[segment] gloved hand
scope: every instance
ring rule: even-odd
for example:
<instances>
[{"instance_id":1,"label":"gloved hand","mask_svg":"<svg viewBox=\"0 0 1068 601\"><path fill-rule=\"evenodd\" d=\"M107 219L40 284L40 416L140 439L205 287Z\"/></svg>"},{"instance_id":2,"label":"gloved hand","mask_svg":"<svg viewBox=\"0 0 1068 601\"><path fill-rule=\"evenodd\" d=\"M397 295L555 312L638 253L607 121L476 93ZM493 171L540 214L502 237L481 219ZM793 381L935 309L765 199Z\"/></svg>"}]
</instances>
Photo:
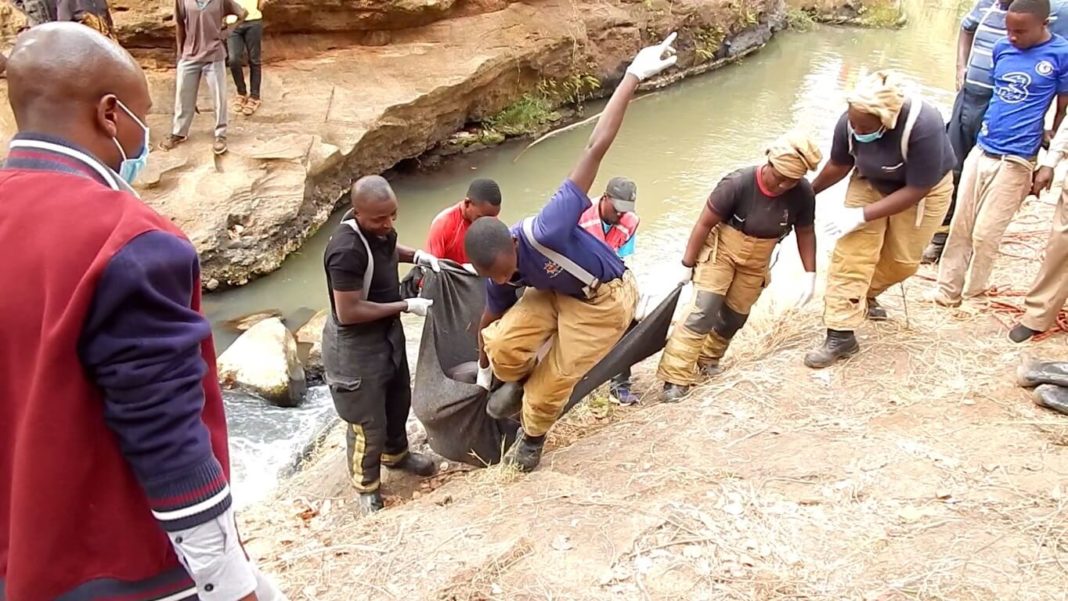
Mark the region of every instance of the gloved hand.
<instances>
[{"instance_id":1,"label":"gloved hand","mask_svg":"<svg viewBox=\"0 0 1068 601\"><path fill-rule=\"evenodd\" d=\"M420 250L416 250L413 260L415 264L425 267L428 267L436 273L440 273L441 269L439 259L433 255Z\"/></svg>"},{"instance_id":2,"label":"gloved hand","mask_svg":"<svg viewBox=\"0 0 1068 601\"><path fill-rule=\"evenodd\" d=\"M674 65L678 59L671 44L675 41L678 33L672 32L664 41L656 45L644 48L636 55L626 72L633 75L640 81L647 79Z\"/></svg>"},{"instance_id":3,"label":"gloved hand","mask_svg":"<svg viewBox=\"0 0 1068 601\"><path fill-rule=\"evenodd\" d=\"M657 305L651 295L643 293L639 295L634 316L634 321L639 322L643 321L651 310Z\"/></svg>"},{"instance_id":4,"label":"gloved hand","mask_svg":"<svg viewBox=\"0 0 1068 601\"><path fill-rule=\"evenodd\" d=\"M470 263L464 263L462 266L463 269L469 273L473 275L478 276L478 274L474 266Z\"/></svg>"},{"instance_id":5,"label":"gloved hand","mask_svg":"<svg viewBox=\"0 0 1068 601\"><path fill-rule=\"evenodd\" d=\"M492 367L489 365L482 367L480 363L478 370L476 381L476 384L488 391L491 389L493 377Z\"/></svg>"},{"instance_id":6,"label":"gloved hand","mask_svg":"<svg viewBox=\"0 0 1068 601\"><path fill-rule=\"evenodd\" d=\"M831 216L830 220L824 223L824 231L828 236L836 238L840 237L856 229L865 223L864 211L862 207L844 207Z\"/></svg>"},{"instance_id":7,"label":"gloved hand","mask_svg":"<svg viewBox=\"0 0 1068 601\"><path fill-rule=\"evenodd\" d=\"M694 270L694 268L686 266L680 262L679 266L676 269L677 277L675 281L680 284L684 285L692 281Z\"/></svg>"},{"instance_id":8,"label":"gloved hand","mask_svg":"<svg viewBox=\"0 0 1068 601\"><path fill-rule=\"evenodd\" d=\"M816 272L806 272L803 281L802 292L796 304L796 307L802 307L812 300L815 291L816 281Z\"/></svg>"},{"instance_id":9,"label":"gloved hand","mask_svg":"<svg viewBox=\"0 0 1068 601\"><path fill-rule=\"evenodd\" d=\"M407 305L406 312L424 317L427 315L429 309L433 304L433 299L425 299L416 297L418 298L411 298L404 300Z\"/></svg>"}]
</instances>

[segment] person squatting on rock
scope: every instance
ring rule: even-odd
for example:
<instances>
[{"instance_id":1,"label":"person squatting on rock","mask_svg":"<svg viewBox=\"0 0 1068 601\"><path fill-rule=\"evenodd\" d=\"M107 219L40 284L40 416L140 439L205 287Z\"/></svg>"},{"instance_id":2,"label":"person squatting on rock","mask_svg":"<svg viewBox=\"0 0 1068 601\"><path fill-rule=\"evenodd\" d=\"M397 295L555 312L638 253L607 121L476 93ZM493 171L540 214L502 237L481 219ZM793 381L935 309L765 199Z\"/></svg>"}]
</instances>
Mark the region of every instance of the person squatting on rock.
<instances>
[{"instance_id":1,"label":"person squatting on rock","mask_svg":"<svg viewBox=\"0 0 1068 601\"><path fill-rule=\"evenodd\" d=\"M1019 323L1010 331L1009 336L1014 342L1021 343L1052 327L1068 299L1068 187L1062 187L1040 269L1024 301L1025 312ZM1068 150L1068 127L1062 122L1034 178L1033 192L1037 195L1051 186L1055 168Z\"/></svg>"},{"instance_id":2,"label":"person squatting on rock","mask_svg":"<svg viewBox=\"0 0 1068 601\"><path fill-rule=\"evenodd\" d=\"M135 60L111 40L80 24L51 22L21 34L10 59L8 96L18 129L0 177L0 245L7 258L0 266L0 275L19 292L0 295L5 335L0 338L0 440L0 600L37 601L56 599L149 601L159 599L217 601L285 599L247 558L238 538L230 492L227 433L210 325L201 312L199 261L194 247L172 223L140 201L129 184L145 166L150 148L145 118L152 104L146 79Z\"/></svg>"},{"instance_id":3,"label":"person squatting on rock","mask_svg":"<svg viewBox=\"0 0 1068 601\"><path fill-rule=\"evenodd\" d=\"M619 131L628 104L640 82L675 64L673 32L663 43L639 51L598 120L588 144L566 180L539 214L509 228L497 219L480 219L470 226L465 242L466 253L478 274L488 278L486 307L479 327L480 367L477 382L489 391L494 375L507 384L494 392L494 396L521 399L522 433L503 460L523 471L532 471L540 461L545 437L582 376L610 351L632 321L638 298L635 280L615 252L579 225L580 216L593 205L588 196L602 160ZM542 360L537 361L538 350L548 343L550 348ZM519 287L526 287L523 297L516 300ZM504 413L513 415L521 410L514 406Z\"/></svg>"},{"instance_id":4,"label":"person squatting on rock","mask_svg":"<svg viewBox=\"0 0 1068 601\"><path fill-rule=\"evenodd\" d=\"M226 46L226 17L236 16L235 29L242 27L247 12L234 0L176 0L174 4L178 58L176 77L175 105L172 133L160 146L162 150L169 151L187 140L197 106L197 97L202 77L206 77L212 97L216 120L212 150L217 156L227 152L227 125Z\"/></svg>"},{"instance_id":5,"label":"person squatting on rock","mask_svg":"<svg viewBox=\"0 0 1068 601\"><path fill-rule=\"evenodd\" d=\"M813 182L813 191L818 195L851 174L844 205L824 226L829 236L839 237L833 252L826 282L824 320L828 335L821 347L805 355L804 363L811 368L824 368L860 350L854 332L867 319L886 319L886 313L876 300L879 294L916 273L925 246L945 216L953 189L951 170L956 161L939 110L916 96L906 98L894 73L882 71L867 76L847 98L848 110L840 118L833 133L831 157Z\"/></svg>"},{"instance_id":6,"label":"person squatting on rock","mask_svg":"<svg viewBox=\"0 0 1068 601\"><path fill-rule=\"evenodd\" d=\"M326 248L324 261L331 313L324 326L322 352L327 383L338 414L348 425L346 432L348 465L353 485L360 494L361 510L368 514L384 507L380 491L380 465L424 476L434 475L436 464L431 458L410 451L406 428L411 402L411 387L405 337L400 318L402 312L425 316L434 301L420 298L401 299L398 262L415 263L439 272L440 265L434 256L398 244L394 224L397 217L398 202L388 182L380 176L366 176L356 181L351 188L352 212L338 225Z\"/></svg>"},{"instance_id":7,"label":"person squatting on rock","mask_svg":"<svg viewBox=\"0 0 1068 601\"><path fill-rule=\"evenodd\" d=\"M778 140L767 150L766 164L737 170L724 177L714 189L691 232L682 262L681 282L694 282L693 297L672 332L659 364L658 377L665 382L663 397L668 402L679 401L700 376L714 376L720 372L720 363L733 337L745 323L752 307L768 283L772 251L793 229L805 274L804 288L798 305L806 303L813 297L816 276L815 195L805 175L819 165L822 155L816 143L807 135L791 132Z\"/></svg>"},{"instance_id":8,"label":"person squatting on rock","mask_svg":"<svg viewBox=\"0 0 1068 601\"><path fill-rule=\"evenodd\" d=\"M958 194L958 203L940 264L937 290L932 299L942 306L958 306L963 298L985 295L1003 234L1025 198L1031 191L1035 160L1043 141L1045 116L1055 97L1058 105L1053 127L1059 128L1068 104L1068 40L1052 35L1045 26L1050 12L1048 0L1015 0L1006 17L1008 36L995 44L993 55L995 92L987 111L977 143L965 162Z\"/></svg>"},{"instance_id":9,"label":"person squatting on rock","mask_svg":"<svg viewBox=\"0 0 1068 601\"><path fill-rule=\"evenodd\" d=\"M433 220L429 229L426 246L429 253L441 259L447 259L463 265L469 262L464 246L464 239L471 224L482 217L497 217L501 211L502 195L498 183L491 179L476 179L471 182L464 198L455 205L441 211Z\"/></svg>"},{"instance_id":10,"label":"person squatting on rock","mask_svg":"<svg viewBox=\"0 0 1068 601\"><path fill-rule=\"evenodd\" d=\"M230 15L226 20L232 24L232 31L227 39L229 64L237 93L232 106L236 115L252 116L262 105L261 94L262 68L261 70L263 28L262 11L264 0L237 0L247 14L243 23L237 24L236 16ZM249 67L249 87L246 87L242 65L247 55Z\"/></svg>"},{"instance_id":11,"label":"person squatting on rock","mask_svg":"<svg viewBox=\"0 0 1068 601\"><path fill-rule=\"evenodd\" d=\"M922 263L938 263L944 248L955 207L963 165L976 143L986 111L994 91L993 54L995 44L1006 36L1006 16L1012 0L978 0L962 21L957 52L957 93L947 130L957 161L954 171L954 194L949 208L941 226L924 252ZM1052 3L1050 30L1063 37L1068 36L1068 1L1058 0Z\"/></svg>"},{"instance_id":12,"label":"person squatting on rock","mask_svg":"<svg viewBox=\"0 0 1068 601\"><path fill-rule=\"evenodd\" d=\"M635 183L627 178L617 177L610 180L602 197L580 216L579 225L596 238L609 246L623 262L636 252L636 234L640 221L636 211L637 188ZM629 367L612 379L610 386L610 396L622 405L632 405L638 403L639 398L631 389L631 371Z\"/></svg>"}]
</instances>

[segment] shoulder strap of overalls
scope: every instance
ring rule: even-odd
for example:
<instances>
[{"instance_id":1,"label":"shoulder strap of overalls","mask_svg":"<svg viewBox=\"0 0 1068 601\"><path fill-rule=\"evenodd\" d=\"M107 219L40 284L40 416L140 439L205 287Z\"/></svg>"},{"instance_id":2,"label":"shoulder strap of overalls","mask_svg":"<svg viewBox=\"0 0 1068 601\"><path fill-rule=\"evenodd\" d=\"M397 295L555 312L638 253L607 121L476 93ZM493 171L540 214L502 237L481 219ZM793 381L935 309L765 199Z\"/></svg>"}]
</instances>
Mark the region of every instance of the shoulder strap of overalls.
<instances>
[{"instance_id":1,"label":"shoulder strap of overalls","mask_svg":"<svg viewBox=\"0 0 1068 601\"><path fill-rule=\"evenodd\" d=\"M583 268L562 254L543 245L536 238L533 231L533 216L524 220L521 227L524 237L530 245L550 260L559 265L567 272L585 285L584 292L589 299L601 284L599 280Z\"/></svg>"},{"instance_id":2,"label":"shoulder strap of overalls","mask_svg":"<svg viewBox=\"0 0 1068 601\"><path fill-rule=\"evenodd\" d=\"M919 96L913 96L908 99L909 106L909 110L901 137L901 147L900 149L903 161L908 161L908 148L911 134L924 106L924 101Z\"/></svg>"},{"instance_id":3,"label":"shoulder strap of overalls","mask_svg":"<svg viewBox=\"0 0 1068 601\"><path fill-rule=\"evenodd\" d=\"M374 270L374 259L368 241L356 223L355 219L346 219L341 223L350 227L357 235L363 244L367 254L367 264L364 275L362 289L363 299L367 302ZM346 216L350 215L347 212Z\"/></svg>"}]
</instances>

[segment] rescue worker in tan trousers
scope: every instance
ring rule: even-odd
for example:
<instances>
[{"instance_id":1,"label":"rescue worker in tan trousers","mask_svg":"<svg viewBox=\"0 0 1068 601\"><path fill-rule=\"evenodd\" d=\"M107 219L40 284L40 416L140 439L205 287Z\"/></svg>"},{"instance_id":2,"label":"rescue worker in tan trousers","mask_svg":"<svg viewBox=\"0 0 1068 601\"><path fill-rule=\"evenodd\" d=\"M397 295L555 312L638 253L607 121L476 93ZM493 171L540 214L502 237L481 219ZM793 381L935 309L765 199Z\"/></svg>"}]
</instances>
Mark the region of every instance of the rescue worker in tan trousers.
<instances>
[{"instance_id":1,"label":"rescue worker in tan trousers","mask_svg":"<svg viewBox=\"0 0 1068 601\"><path fill-rule=\"evenodd\" d=\"M816 273L815 196L805 175L817 167L822 157L818 146L806 135L791 132L778 140L767 150L767 164L740 169L723 178L712 193L691 233L682 262L681 282L693 281L695 290L691 301L673 330L660 361L657 377L665 382L662 398L667 402L680 401L701 376L714 376L721 372L720 361L737 331L745 324L751 308L768 283L772 251L794 229L805 276L804 289L798 304L808 303L814 293Z\"/></svg>"},{"instance_id":2,"label":"rescue worker in tan trousers","mask_svg":"<svg viewBox=\"0 0 1068 601\"><path fill-rule=\"evenodd\" d=\"M848 110L840 118L834 131L830 159L813 182L814 193L820 194L852 173L843 207L839 208L825 226L826 234L837 239L826 280L824 322L828 332L824 344L804 357L804 363L811 368L825 368L860 351L854 332L866 319L885 320L888 315L875 299L879 294L916 273L925 247L942 222L953 192L952 170L956 161L940 111L920 98L906 96L893 73L880 71L867 76L847 98Z\"/></svg>"},{"instance_id":3,"label":"rescue worker in tan trousers","mask_svg":"<svg viewBox=\"0 0 1068 601\"><path fill-rule=\"evenodd\" d=\"M329 241L323 258L332 312L324 325L322 351L327 383L338 414L346 422L347 458L352 483L360 494L359 509L366 514L382 509L383 503L379 489L381 465L423 476L434 475L437 465L430 457L409 451L406 425L411 403L411 386L404 333L400 318L403 312L425 317L433 301L420 298L401 299L398 261L413 263L440 272L439 262L433 255L399 245L394 227L399 204L388 182L380 176L367 176L356 181L351 188L352 214L343 219Z\"/></svg>"},{"instance_id":4,"label":"rescue worker in tan trousers","mask_svg":"<svg viewBox=\"0 0 1068 601\"><path fill-rule=\"evenodd\" d=\"M554 196L537 215L509 228L497 219L485 218L473 222L465 238L465 250L477 274L488 278L486 305L480 324L478 384L490 391L494 376L506 384L491 394L486 411L493 416L511 416L521 412L522 432L503 460L523 471L531 471L539 464L546 434L557 419L579 380L611 350L633 320L638 298L636 283L615 251L580 226L580 218L592 205L589 194L602 160L619 131L628 104L640 82L675 64L673 32L663 43L641 50L632 62L601 115L578 162ZM547 354L538 362L539 349L547 345ZM517 300L517 288L526 287L522 298Z\"/></svg>"}]
</instances>

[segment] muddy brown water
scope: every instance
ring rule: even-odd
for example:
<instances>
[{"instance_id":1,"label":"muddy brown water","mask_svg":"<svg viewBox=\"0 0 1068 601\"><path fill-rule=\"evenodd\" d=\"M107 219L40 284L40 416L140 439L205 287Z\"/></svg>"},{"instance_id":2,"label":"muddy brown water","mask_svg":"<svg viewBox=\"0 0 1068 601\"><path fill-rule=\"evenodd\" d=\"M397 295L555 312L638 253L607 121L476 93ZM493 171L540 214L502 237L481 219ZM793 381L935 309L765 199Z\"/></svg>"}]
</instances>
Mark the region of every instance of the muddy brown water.
<instances>
[{"instance_id":1,"label":"muddy brown water","mask_svg":"<svg viewBox=\"0 0 1068 601\"><path fill-rule=\"evenodd\" d=\"M920 0L905 0L911 25L898 31L819 27L807 32L781 32L765 48L735 64L679 84L631 104L621 132L603 164L592 194L599 195L610 176L624 175L638 182L638 211L642 219L635 257L628 262L646 291L666 290L694 219L715 183L729 171L761 161L766 145L790 128L807 129L819 140L826 156L834 123L844 109L844 95L865 73L882 68L897 69L909 78L916 91L942 109L947 118L952 103L955 47L960 11L955 1L944 5ZM527 142L505 144L492 150L456 158L434 171L400 175L392 182L401 204L397 229L402 243L421 247L433 215L462 198L470 179L487 176L499 182L504 196L502 218L511 223L536 212L564 180L593 127L588 125L551 138L516 158ZM326 391L313 389L303 410L265 410L257 401L229 398L238 494L244 504L261 496L332 413ZM204 306L215 327L216 343L220 354L237 336L222 325L227 320L256 311L277 309L297 324L328 304L321 257L338 215L289 260L278 271L241 288L206 296ZM781 257L773 272L769 300L788 299L795 293L801 270L792 236L781 245ZM845 186L838 186L818 198L819 214L841 204ZM409 341L417 340L418 323L411 323ZM833 241L820 239L821 258Z\"/></svg>"}]
</instances>

